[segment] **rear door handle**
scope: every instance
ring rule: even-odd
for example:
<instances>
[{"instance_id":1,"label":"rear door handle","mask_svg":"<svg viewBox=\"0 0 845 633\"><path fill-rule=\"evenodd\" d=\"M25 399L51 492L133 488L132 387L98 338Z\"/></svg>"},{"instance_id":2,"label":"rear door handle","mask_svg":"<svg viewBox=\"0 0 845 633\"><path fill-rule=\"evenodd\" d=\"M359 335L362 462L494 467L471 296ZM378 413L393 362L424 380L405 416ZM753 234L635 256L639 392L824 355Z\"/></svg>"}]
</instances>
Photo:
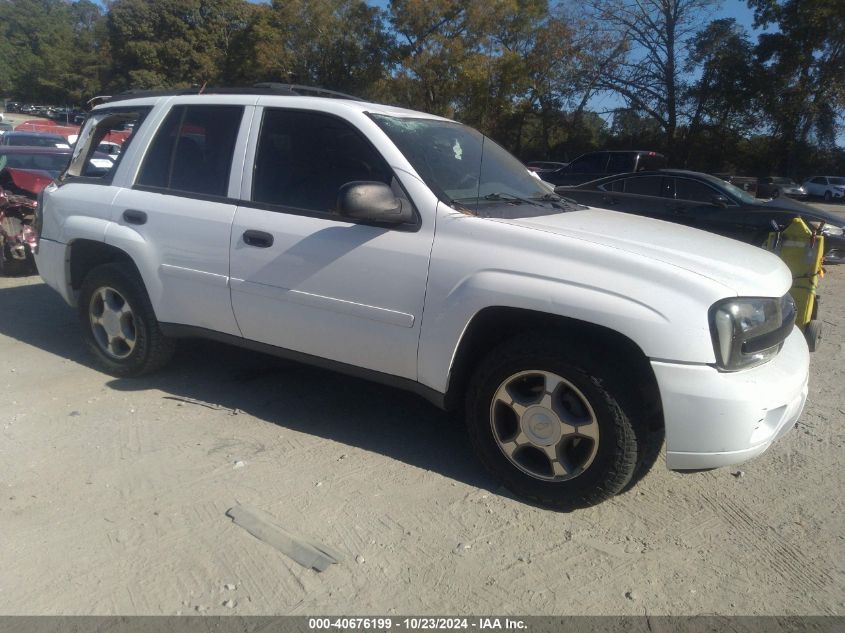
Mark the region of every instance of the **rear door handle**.
<instances>
[{"instance_id":1,"label":"rear door handle","mask_svg":"<svg viewBox=\"0 0 845 633\"><path fill-rule=\"evenodd\" d=\"M142 211L131 209L126 209L123 214L123 218L128 224L139 225L144 225L147 221L147 214Z\"/></svg>"},{"instance_id":2,"label":"rear door handle","mask_svg":"<svg viewBox=\"0 0 845 633\"><path fill-rule=\"evenodd\" d=\"M248 230L243 233L243 240L247 245L260 248L267 248L273 245L274 239L271 233L255 230Z\"/></svg>"}]
</instances>

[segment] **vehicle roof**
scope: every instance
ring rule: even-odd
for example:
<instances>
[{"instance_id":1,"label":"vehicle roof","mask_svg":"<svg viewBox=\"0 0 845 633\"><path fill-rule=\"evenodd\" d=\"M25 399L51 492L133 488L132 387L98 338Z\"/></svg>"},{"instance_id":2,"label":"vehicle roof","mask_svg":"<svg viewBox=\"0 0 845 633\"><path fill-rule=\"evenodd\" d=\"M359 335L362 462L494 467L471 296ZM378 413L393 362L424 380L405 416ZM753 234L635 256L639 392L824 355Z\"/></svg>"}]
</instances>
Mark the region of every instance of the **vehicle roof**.
<instances>
[{"instance_id":1,"label":"vehicle roof","mask_svg":"<svg viewBox=\"0 0 845 633\"><path fill-rule=\"evenodd\" d=\"M217 103L232 105L257 105L319 110L323 109L336 111L338 108L353 112L376 114L405 118L417 118L446 121L451 121L443 117L399 107L358 100L329 97L303 96L296 95L211 93L199 95L159 95L155 96L141 95L136 96L128 95L125 99L119 97L93 107L92 112L130 105L147 106L154 106L166 101L172 100L177 103L191 105L205 105Z\"/></svg>"},{"instance_id":2,"label":"vehicle roof","mask_svg":"<svg viewBox=\"0 0 845 633\"><path fill-rule=\"evenodd\" d=\"M0 154L69 154L73 151L69 148L64 148L37 146L8 146L0 145Z\"/></svg>"},{"instance_id":3,"label":"vehicle roof","mask_svg":"<svg viewBox=\"0 0 845 633\"><path fill-rule=\"evenodd\" d=\"M654 150L593 150L595 151L586 152L582 155L594 154L598 153L621 154L651 154L663 156L663 154Z\"/></svg>"}]
</instances>

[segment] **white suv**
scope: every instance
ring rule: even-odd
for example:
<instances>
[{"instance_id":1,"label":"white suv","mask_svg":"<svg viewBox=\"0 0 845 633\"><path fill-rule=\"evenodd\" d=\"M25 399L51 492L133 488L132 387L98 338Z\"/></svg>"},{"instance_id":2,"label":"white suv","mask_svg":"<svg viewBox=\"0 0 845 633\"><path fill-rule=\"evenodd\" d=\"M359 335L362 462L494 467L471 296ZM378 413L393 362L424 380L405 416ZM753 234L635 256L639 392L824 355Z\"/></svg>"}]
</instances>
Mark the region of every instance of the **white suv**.
<instances>
[{"instance_id":1,"label":"white suv","mask_svg":"<svg viewBox=\"0 0 845 633\"><path fill-rule=\"evenodd\" d=\"M161 367L172 355L175 337L207 337L353 374L416 392L443 408L463 410L470 438L482 462L514 492L550 507L569 508L594 504L630 487L654 463L665 435L667 467L680 470L720 467L757 456L795 424L806 401L809 358L807 345L794 324L790 272L777 257L760 249L679 225L577 205L556 195L495 142L469 127L435 116L356 100L269 91L265 94L129 95L98 106L85 123L68 170L42 194L37 264L41 275L78 312L85 337L105 370L117 375L137 375ZM87 159L112 129L133 129L107 176L86 175Z\"/></svg>"},{"instance_id":2,"label":"white suv","mask_svg":"<svg viewBox=\"0 0 845 633\"><path fill-rule=\"evenodd\" d=\"M816 176L808 179L804 182L803 187L809 196L813 196L822 197L825 201L829 202L835 199L840 200L845 198L845 177L825 176Z\"/></svg>"}]
</instances>

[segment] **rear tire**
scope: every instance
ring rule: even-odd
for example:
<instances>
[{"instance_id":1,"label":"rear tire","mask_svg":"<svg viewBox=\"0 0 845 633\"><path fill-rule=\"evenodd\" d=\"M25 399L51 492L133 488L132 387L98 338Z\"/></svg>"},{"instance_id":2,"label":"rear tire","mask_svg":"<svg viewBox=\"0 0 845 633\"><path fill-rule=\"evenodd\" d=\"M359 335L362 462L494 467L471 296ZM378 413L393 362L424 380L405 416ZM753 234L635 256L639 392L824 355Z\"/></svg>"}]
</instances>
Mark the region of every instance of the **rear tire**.
<instances>
[{"instance_id":1,"label":"rear tire","mask_svg":"<svg viewBox=\"0 0 845 633\"><path fill-rule=\"evenodd\" d=\"M118 377L139 376L157 370L168 363L175 351L175 342L162 334L146 290L136 271L129 265L122 263L112 263L93 268L85 278L80 291L78 308L84 339L93 352L98 364L108 373Z\"/></svg>"},{"instance_id":2,"label":"rear tire","mask_svg":"<svg viewBox=\"0 0 845 633\"><path fill-rule=\"evenodd\" d=\"M653 451L646 451L646 431L634 428L634 387L610 368L614 364L601 362L595 352L564 338L530 333L510 339L492 350L479 364L471 380L466 398L466 416L469 438L481 462L506 487L519 496L544 506L564 511L598 504L624 490L640 467L652 460Z\"/></svg>"}]
</instances>

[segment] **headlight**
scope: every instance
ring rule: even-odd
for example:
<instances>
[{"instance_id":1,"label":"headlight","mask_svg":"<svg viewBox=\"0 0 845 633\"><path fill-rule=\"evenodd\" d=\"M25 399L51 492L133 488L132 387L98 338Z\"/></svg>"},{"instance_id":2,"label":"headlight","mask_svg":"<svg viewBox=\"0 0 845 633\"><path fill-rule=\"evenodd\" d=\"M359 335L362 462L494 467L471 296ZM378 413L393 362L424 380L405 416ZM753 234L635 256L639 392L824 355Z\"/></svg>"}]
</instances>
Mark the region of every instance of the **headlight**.
<instances>
[{"instance_id":1,"label":"headlight","mask_svg":"<svg viewBox=\"0 0 845 633\"><path fill-rule=\"evenodd\" d=\"M845 232L842 228L832 226L828 224L824 224L821 230L822 235L830 237L841 237Z\"/></svg>"},{"instance_id":2,"label":"headlight","mask_svg":"<svg viewBox=\"0 0 845 633\"><path fill-rule=\"evenodd\" d=\"M710 310L710 328L718 367L727 371L734 371L758 365L767 361L777 354L783 342L793 329L795 317L794 304L791 295L787 294L780 298L735 298L723 300L713 305Z\"/></svg>"}]
</instances>

